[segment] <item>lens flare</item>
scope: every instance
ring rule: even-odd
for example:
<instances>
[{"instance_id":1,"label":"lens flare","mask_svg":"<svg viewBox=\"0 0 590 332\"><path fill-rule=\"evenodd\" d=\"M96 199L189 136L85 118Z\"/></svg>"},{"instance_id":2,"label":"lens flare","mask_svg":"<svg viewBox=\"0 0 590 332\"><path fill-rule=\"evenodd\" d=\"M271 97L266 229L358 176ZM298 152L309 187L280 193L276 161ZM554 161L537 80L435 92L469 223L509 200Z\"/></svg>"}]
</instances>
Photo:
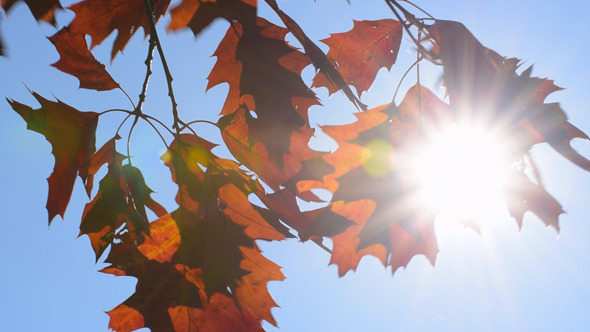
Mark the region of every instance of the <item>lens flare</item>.
<instances>
[{"instance_id":1,"label":"lens flare","mask_svg":"<svg viewBox=\"0 0 590 332\"><path fill-rule=\"evenodd\" d=\"M493 134L485 130L466 125L453 125L446 131L434 135L427 145L415 159L414 166L420 199L429 207L444 213L448 213L457 218L480 219L487 216L502 205L501 187L504 181L505 163L502 154L502 148Z\"/></svg>"}]
</instances>

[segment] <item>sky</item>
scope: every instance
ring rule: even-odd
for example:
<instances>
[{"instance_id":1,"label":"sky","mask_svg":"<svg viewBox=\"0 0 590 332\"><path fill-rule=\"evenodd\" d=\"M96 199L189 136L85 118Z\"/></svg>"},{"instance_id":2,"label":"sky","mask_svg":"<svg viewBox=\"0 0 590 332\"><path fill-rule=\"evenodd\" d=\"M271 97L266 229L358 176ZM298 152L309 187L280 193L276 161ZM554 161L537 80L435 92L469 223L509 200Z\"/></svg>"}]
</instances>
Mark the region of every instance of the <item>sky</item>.
<instances>
[{"instance_id":1,"label":"sky","mask_svg":"<svg viewBox=\"0 0 590 332\"><path fill-rule=\"evenodd\" d=\"M265 255L284 268L285 281L268 283L269 290L280 307L272 310L280 329L264 324L268 331L590 331L590 175L568 162L544 145L532 148L548 191L563 205L566 212L561 218L559 234L528 213L521 231L506 213L487 217L480 234L442 217L435 223L440 251L433 267L424 256L414 257L406 268L392 273L373 258L365 258L356 271L338 279L336 266L328 266L329 255L315 245L294 240L259 244ZM134 292L135 279L98 273L104 264L96 262L86 236L77 238L80 217L87 198L78 179L64 222L57 217L48 229L46 208L47 179L53 167L51 147L42 135L26 130L26 124L4 100L0 100L0 207L3 236L0 242L0 320L5 331L108 331L108 312ZM534 1L530 0L452 1L415 1L436 18L461 21L483 44L502 55L521 58L526 65L534 64L533 75L552 79L565 90L552 94L547 101L560 102L573 124L590 133L590 118L586 80L590 75L586 57L590 50L585 40L590 29L590 5L585 1ZM47 38L56 31L47 24L37 24L22 1L7 16L0 14L0 29L8 56L0 59L0 94L34 107L38 106L26 87L49 99L57 98L79 109L98 112L112 108L132 108L121 91L99 92L78 89L78 81L50 66L59 56ZM228 88L216 87L205 94L207 76L216 59L210 57L228 25L219 22L197 39L188 31L169 35L162 41L172 71L181 117L215 120ZM352 0L350 6L343 0L281 0L278 4L302 26L314 41L328 37L330 32L343 32L352 28L352 20L392 18L382 1ZM155 193L154 198L170 208L176 188L159 158L164 148L156 135L147 126L139 125L132 137L131 152ZM146 43L139 32L112 64L111 72L134 100L139 93L144 73ZM416 55L406 39L391 74L382 69L372 90L361 98L371 107L389 102L399 78ZM145 111L171 123L169 102L162 71L156 58ZM311 110L311 120L323 124L345 120L353 110L340 93L324 100L325 108ZM122 116L111 114L99 120L98 146L113 136ZM113 35L95 49L98 60L108 64ZM196 130L209 139L220 143L219 135L205 125ZM590 142L578 140L573 147L590 158ZM261 1L259 14L276 23L280 22ZM441 75L424 71L423 81L435 85ZM73 15L67 10L58 15L59 26L67 24ZM169 19L168 15L159 26L162 35ZM326 99L325 90L317 93Z\"/></svg>"}]
</instances>

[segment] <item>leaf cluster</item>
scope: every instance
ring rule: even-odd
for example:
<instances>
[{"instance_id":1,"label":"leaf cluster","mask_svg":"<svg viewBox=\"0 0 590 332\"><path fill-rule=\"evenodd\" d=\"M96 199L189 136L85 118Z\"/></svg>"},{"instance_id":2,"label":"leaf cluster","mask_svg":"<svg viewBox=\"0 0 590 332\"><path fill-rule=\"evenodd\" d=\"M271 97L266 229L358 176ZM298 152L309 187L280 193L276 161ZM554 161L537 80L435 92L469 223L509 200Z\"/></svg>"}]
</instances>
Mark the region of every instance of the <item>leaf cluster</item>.
<instances>
[{"instance_id":1,"label":"leaf cluster","mask_svg":"<svg viewBox=\"0 0 590 332\"><path fill-rule=\"evenodd\" d=\"M507 208L520 227L526 211L536 214L546 225L557 228L562 206L545 189L529 151L534 144L546 143L577 166L590 171L590 162L569 145L573 138L589 138L571 123L557 103L545 103L546 96L561 89L550 80L532 76L532 67L521 71L519 59L504 57L482 45L462 23L436 19L407 1L384 0L391 11L381 20L355 21L352 30L336 33L321 41L330 49L326 53L275 0L264 0L282 22L282 27L258 16L257 0L184 0L170 10L170 0L83 0L67 8L75 13L74 19L49 38L61 58L51 66L80 80L80 88L100 91L124 90L92 53L94 47L116 32L110 55L113 61L140 27L147 38L145 76L138 100L129 99L132 107L95 112L81 111L59 100L53 101L31 92L40 105L38 109L7 98L9 105L27 122L27 128L43 135L52 146L56 164L50 176L47 208L50 223L58 214L63 218L79 175L91 201L84 206L79 235L87 235L97 258L109 264L102 272L120 276L134 276L138 281L135 293L109 312L111 329L120 332L148 327L153 331L261 331L261 320L277 325L270 311L276 305L265 286L269 281L285 279L278 266L263 256L256 242L294 238L310 240L331 254L330 263L337 265L340 277L356 269L363 256L372 255L394 271L408 264L414 255L425 255L433 264L438 251L433 223L437 212L412 199L420 189L412 178L411 155L429 139L428 134L462 120L492 128L509 148L504 167L509 180L502 188ZM220 131L222 142L213 143L201 137L192 126L206 120L180 118L171 73L156 28L159 19L168 13L171 17L167 32L190 29L198 38L215 19L224 19L230 24L215 52L216 62L208 77L208 89L227 83L229 90L216 122L208 122ZM133 165L128 142L137 122L148 122L167 149L161 158L178 189L175 198L178 206L171 212L155 201L140 169ZM396 91L391 92L391 101L379 106L366 105L360 97L370 89L380 69L393 69L404 37L411 40L415 49L417 78L400 103L395 102ZM316 130L309 119L309 108L322 105L315 91L326 87L329 95L340 92L349 100L357 121L348 124L323 126L321 130L339 144L334 152L315 151L308 145ZM144 111L155 51L165 73L173 123L170 127ZM420 83L419 66L424 61L440 66L446 95L443 99ZM114 111L125 115L115 135L97 150L95 138L101 116ZM54 12L63 9L59 1L24 0L37 20L56 25ZM131 120L125 155L118 146L122 126ZM212 149L224 143L233 158L219 158ZM312 65L316 74L309 86L301 76L304 69ZM103 166L108 170L94 191L94 177ZM320 209L301 209L302 202L322 202ZM8 12L17 1L2 0L2 8ZM319 197L318 188L331 192L329 200ZM297 48L285 41L290 33L301 47ZM427 17L420 19L408 7ZM330 249L322 241L331 238Z\"/></svg>"}]
</instances>

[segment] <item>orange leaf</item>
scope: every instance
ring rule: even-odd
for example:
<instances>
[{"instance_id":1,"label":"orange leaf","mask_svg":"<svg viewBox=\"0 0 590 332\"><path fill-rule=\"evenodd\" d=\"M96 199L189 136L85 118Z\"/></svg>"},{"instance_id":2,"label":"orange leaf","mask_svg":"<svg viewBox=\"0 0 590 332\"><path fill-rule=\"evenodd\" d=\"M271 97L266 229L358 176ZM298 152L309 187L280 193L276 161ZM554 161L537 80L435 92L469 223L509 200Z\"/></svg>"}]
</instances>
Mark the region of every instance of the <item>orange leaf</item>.
<instances>
[{"instance_id":1,"label":"orange leaf","mask_svg":"<svg viewBox=\"0 0 590 332\"><path fill-rule=\"evenodd\" d=\"M359 95L370 88L379 70L384 67L390 70L397 58L403 32L400 22L390 19L385 19L374 21L354 21L354 27L349 32L333 34L328 38L321 41L330 47L327 56L335 65L347 83L355 87ZM331 95L339 89L321 71L313 80L313 87L327 87Z\"/></svg>"},{"instance_id":2,"label":"orange leaf","mask_svg":"<svg viewBox=\"0 0 590 332\"><path fill-rule=\"evenodd\" d=\"M256 21L257 0L183 0L177 7L173 8L170 12L172 19L168 28L171 30L178 30L189 26L195 35L197 35L217 18L224 18L230 22L237 21L246 26L254 26Z\"/></svg>"},{"instance_id":3,"label":"orange leaf","mask_svg":"<svg viewBox=\"0 0 590 332\"><path fill-rule=\"evenodd\" d=\"M71 34L66 26L49 39L55 46L60 55L60 60L51 65L64 72L74 76L80 80L80 88L92 89L100 91L107 90L111 90L119 87L119 84L117 84L106 70L104 65L97 61L87 47L86 41L83 34Z\"/></svg>"},{"instance_id":4,"label":"orange leaf","mask_svg":"<svg viewBox=\"0 0 590 332\"><path fill-rule=\"evenodd\" d=\"M144 28L146 37L151 30L147 16L144 1L142 0L85 0L68 7L77 14L69 26L70 33L75 34L86 34L92 37L91 48L101 43L115 30L119 30L111 52L111 60L116 56L117 52L122 51L125 46L132 36L140 27ZM156 21L165 13L171 0L157 0L153 2L154 16Z\"/></svg>"},{"instance_id":5,"label":"orange leaf","mask_svg":"<svg viewBox=\"0 0 590 332\"><path fill-rule=\"evenodd\" d=\"M33 15L37 21L42 20L47 22L55 26L54 10L62 8L59 0L21 0L26 3ZM2 6L6 12L19 0L2 0L1 2Z\"/></svg>"}]
</instances>

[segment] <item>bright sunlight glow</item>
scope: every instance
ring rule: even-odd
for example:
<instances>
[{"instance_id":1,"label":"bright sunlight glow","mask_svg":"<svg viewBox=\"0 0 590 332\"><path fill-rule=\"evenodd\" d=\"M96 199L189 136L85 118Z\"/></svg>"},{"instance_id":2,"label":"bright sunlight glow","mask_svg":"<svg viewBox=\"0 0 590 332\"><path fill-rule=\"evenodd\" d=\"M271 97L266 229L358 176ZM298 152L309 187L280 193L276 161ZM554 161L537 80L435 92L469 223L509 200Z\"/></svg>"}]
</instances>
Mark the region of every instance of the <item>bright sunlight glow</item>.
<instances>
[{"instance_id":1,"label":"bright sunlight glow","mask_svg":"<svg viewBox=\"0 0 590 332\"><path fill-rule=\"evenodd\" d=\"M420 189L419 196L430 207L459 219L482 219L502 205L501 192L505 168L502 156L502 148L490 132L469 126L456 124L452 126L446 131L436 134L430 142L415 159L416 180Z\"/></svg>"}]
</instances>

